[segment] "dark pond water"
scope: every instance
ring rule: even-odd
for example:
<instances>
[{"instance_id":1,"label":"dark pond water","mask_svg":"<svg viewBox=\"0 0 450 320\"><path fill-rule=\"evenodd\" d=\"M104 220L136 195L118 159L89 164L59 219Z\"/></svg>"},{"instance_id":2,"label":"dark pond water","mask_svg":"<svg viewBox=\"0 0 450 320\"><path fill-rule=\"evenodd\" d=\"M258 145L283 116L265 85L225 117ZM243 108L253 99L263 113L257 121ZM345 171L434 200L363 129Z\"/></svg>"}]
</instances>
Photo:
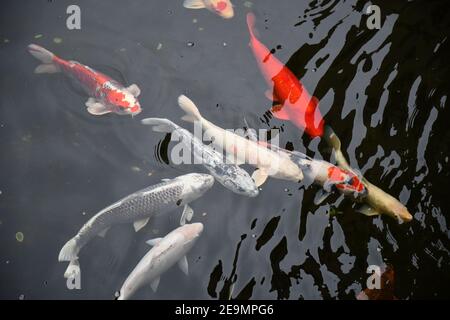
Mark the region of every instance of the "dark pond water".
<instances>
[{"instance_id":1,"label":"dark pond water","mask_svg":"<svg viewBox=\"0 0 450 320\"><path fill-rule=\"evenodd\" d=\"M13 299L111 299L148 248L144 241L166 234L178 224L179 212L174 212L135 233L129 225L114 227L105 238L96 238L79 254L82 267L81 290L68 290L63 274L67 264L56 261L61 247L97 211L124 196L161 180L203 168L166 164L163 159L168 147L161 136L138 122L145 117L166 117L191 129L179 119L182 114L175 101L182 92L195 100L206 118L225 128L242 128L244 115L254 128L283 127L280 141L317 158L331 159L329 152L318 139L301 136L292 124L262 117L271 104L264 96L266 86L248 44L245 14L255 12L260 39L286 63L320 101L320 112L339 135L352 166L361 170L368 179L402 201L415 218L409 223L401 225L388 217L367 217L356 212L351 203L332 196L319 206L312 204L317 188L269 178L259 196L251 199L236 195L216 184L204 197L193 203L195 219L205 224L204 233L188 256L191 274L187 277L176 267L164 274L156 294L148 286L134 296L141 299L214 298L291 299L353 299L366 285L367 265L390 263L395 269L395 294L399 299L450 298L449 166L450 142L448 93L450 16L446 1L374 1L381 7L381 30L371 30L366 27L365 1L315 1L281 0L235 1L235 17L227 21L206 10L184 10L181 0L91 1L38 0L34 1L2 1L0 22L0 298ZM28 43L37 43L67 59L74 59L99 70L128 85L136 82L140 87L143 112L135 118L112 115L93 117L85 111L86 97L60 74L32 74L38 62L25 50ZM66 6L76 3L81 7L81 30L66 29ZM16 240L16 233L23 233L23 241Z\"/></svg>"}]
</instances>

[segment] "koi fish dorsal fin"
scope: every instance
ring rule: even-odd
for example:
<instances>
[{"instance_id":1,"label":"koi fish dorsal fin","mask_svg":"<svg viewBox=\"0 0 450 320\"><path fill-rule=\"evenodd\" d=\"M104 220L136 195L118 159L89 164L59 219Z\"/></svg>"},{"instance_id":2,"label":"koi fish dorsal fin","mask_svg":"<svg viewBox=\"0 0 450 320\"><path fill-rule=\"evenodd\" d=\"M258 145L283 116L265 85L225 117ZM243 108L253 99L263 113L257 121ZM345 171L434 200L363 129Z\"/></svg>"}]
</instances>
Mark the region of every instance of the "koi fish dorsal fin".
<instances>
[{"instance_id":1,"label":"koi fish dorsal fin","mask_svg":"<svg viewBox=\"0 0 450 320\"><path fill-rule=\"evenodd\" d=\"M290 120L290 116L289 115L283 107L282 105L275 105L277 106L273 106L271 111L275 118L282 120Z\"/></svg>"},{"instance_id":2,"label":"koi fish dorsal fin","mask_svg":"<svg viewBox=\"0 0 450 320\"><path fill-rule=\"evenodd\" d=\"M183 5L185 8L192 9L202 9L206 7L203 1L204 0L184 0Z\"/></svg>"}]
</instances>

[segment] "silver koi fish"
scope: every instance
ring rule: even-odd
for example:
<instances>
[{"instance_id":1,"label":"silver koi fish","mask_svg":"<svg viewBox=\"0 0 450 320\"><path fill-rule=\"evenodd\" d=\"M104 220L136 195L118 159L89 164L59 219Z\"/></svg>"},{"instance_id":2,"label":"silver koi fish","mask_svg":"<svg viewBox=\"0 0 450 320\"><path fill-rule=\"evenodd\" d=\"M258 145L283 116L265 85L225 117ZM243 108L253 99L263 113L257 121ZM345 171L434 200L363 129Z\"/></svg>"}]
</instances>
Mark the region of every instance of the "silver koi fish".
<instances>
[{"instance_id":1,"label":"silver koi fish","mask_svg":"<svg viewBox=\"0 0 450 320\"><path fill-rule=\"evenodd\" d=\"M118 300L127 300L139 289L150 282L153 291L157 290L160 280L161 274L177 263L182 271L187 275L188 273L188 264L186 255L194 245L203 230L203 224L198 223L184 225L174 230L162 238L155 238L146 242L153 247L140 261L124 282L119 292Z\"/></svg>"},{"instance_id":2,"label":"silver koi fish","mask_svg":"<svg viewBox=\"0 0 450 320\"><path fill-rule=\"evenodd\" d=\"M253 180L245 170L236 165L225 163L222 155L212 148L202 143L199 139L195 137L187 130L179 126L173 122L167 119L153 118L148 118L141 121L144 125L153 125L153 131L160 132L171 133L177 136L177 140L181 140L184 145L191 149L195 159L195 163L200 163L215 177L218 182L228 189L235 193L251 197L256 197L259 192Z\"/></svg>"},{"instance_id":3,"label":"silver koi fish","mask_svg":"<svg viewBox=\"0 0 450 320\"><path fill-rule=\"evenodd\" d=\"M214 178L208 174L191 173L177 177L173 179L163 179L163 182L138 191L118 201L102 210L85 223L76 235L64 245L59 254L58 261L71 261L66 271L65 277L70 277L71 275L79 273L80 269L78 261L78 254L81 248L87 244L96 235L103 236L111 226L126 223L134 223L134 227L136 232L145 226L150 218L155 215L165 213L180 207L184 207L180 222L183 226L186 220L190 221L193 215L193 211L188 204L202 196L205 192L211 188L214 182Z\"/></svg>"}]
</instances>

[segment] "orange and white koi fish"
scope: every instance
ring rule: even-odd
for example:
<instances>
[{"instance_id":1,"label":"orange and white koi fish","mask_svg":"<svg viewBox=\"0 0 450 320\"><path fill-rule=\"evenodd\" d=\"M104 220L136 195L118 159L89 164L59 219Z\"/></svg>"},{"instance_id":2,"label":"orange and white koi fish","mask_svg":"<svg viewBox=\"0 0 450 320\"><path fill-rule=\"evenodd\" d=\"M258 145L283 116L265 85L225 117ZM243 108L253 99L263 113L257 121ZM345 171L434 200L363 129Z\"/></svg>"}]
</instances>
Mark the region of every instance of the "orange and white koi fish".
<instances>
[{"instance_id":1,"label":"orange and white koi fish","mask_svg":"<svg viewBox=\"0 0 450 320\"><path fill-rule=\"evenodd\" d=\"M69 77L79 82L84 90L90 96L86 104L88 112L93 115L101 115L109 113L114 113L122 115L138 115L142 110L139 102L137 98L141 92L139 88L135 83L126 88L116 81L109 77L87 66L75 61L68 61L58 57L51 52L40 46L34 44L30 44L27 51L43 63L35 69L35 73L53 73L62 72Z\"/></svg>"},{"instance_id":2,"label":"orange and white koi fish","mask_svg":"<svg viewBox=\"0 0 450 320\"><path fill-rule=\"evenodd\" d=\"M217 14L223 18L228 19L233 18L234 14L233 6L230 0L185 0L183 4L184 7L190 9L201 9L205 8L208 10Z\"/></svg>"},{"instance_id":3,"label":"orange and white koi fish","mask_svg":"<svg viewBox=\"0 0 450 320\"><path fill-rule=\"evenodd\" d=\"M322 136L323 132L324 121L318 108L318 100L309 94L306 89L293 73L269 51L269 49L256 38L253 31L255 22L255 16L250 12L247 16L247 22L250 35L250 46L267 83L271 89L266 92L266 96L272 101L276 102L271 111L275 118L283 120L289 120L299 128L303 130L312 137Z\"/></svg>"}]
</instances>

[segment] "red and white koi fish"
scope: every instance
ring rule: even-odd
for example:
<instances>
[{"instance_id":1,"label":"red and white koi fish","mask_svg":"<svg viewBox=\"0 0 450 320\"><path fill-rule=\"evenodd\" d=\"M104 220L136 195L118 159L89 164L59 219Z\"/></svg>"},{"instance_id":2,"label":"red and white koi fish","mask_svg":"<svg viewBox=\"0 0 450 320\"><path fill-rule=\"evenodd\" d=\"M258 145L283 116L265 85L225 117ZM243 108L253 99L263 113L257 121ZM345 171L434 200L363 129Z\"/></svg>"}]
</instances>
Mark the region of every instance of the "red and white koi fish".
<instances>
[{"instance_id":1,"label":"red and white koi fish","mask_svg":"<svg viewBox=\"0 0 450 320\"><path fill-rule=\"evenodd\" d=\"M268 48L255 37L254 32L255 16L251 13L247 13L247 22L250 34L250 46L267 83L272 89L272 91L267 91L266 96L272 101L276 102L276 105L272 107L272 113L274 117L283 120L288 120L295 124L298 128L302 129L312 137L322 136L323 132L324 121L318 108L318 100L309 94L302 84L293 73L270 52Z\"/></svg>"},{"instance_id":2,"label":"red and white koi fish","mask_svg":"<svg viewBox=\"0 0 450 320\"><path fill-rule=\"evenodd\" d=\"M223 18L228 19L233 18L234 14L233 6L230 0L185 0L183 4L184 7L190 9L201 9L205 8L208 10L217 14Z\"/></svg>"},{"instance_id":3,"label":"red and white koi fish","mask_svg":"<svg viewBox=\"0 0 450 320\"><path fill-rule=\"evenodd\" d=\"M373 216L383 214L390 216L397 219L399 223L412 221L413 217L406 207L398 200L378 187L369 182L366 178L361 177L361 180L367 190L367 195L363 200L363 206L362 206L356 210L368 216ZM323 137L326 142L333 148L336 161L339 167L349 172L355 172L350 166L341 149L341 141L331 127L326 126L324 135Z\"/></svg>"},{"instance_id":4,"label":"red and white koi fish","mask_svg":"<svg viewBox=\"0 0 450 320\"><path fill-rule=\"evenodd\" d=\"M355 201L360 201L367 196L367 190L358 175L354 172L340 168L326 161L314 159L298 151L290 151L264 141L259 141L253 129L250 129L244 117L244 119L247 129L245 134L249 139L277 153L287 155L290 160L297 165L304 175L304 182L311 182L322 187L323 190L318 192L314 201L318 205L331 194L333 186L339 192Z\"/></svg>"},{"instance_id":5,"label":"red and white koi fish","mask_svg":"<svg viewBox=\"0 0 450 320\"><path fill-rule=\"evenodd\" d=\"M75 61L68 61L60 58L44 48L34 44L30 44L27 51L43 63L35 69L35 73L54 73L61 72L80 83L86 93L90 96L86 104L88 112L93 115L101 115L109 113L114 113L122 115L138 115L142 110L137 98L141 92L139 88L135 83L126 88L116 81L109 77L87 66Z\"/></svg>"}]
</instances>

